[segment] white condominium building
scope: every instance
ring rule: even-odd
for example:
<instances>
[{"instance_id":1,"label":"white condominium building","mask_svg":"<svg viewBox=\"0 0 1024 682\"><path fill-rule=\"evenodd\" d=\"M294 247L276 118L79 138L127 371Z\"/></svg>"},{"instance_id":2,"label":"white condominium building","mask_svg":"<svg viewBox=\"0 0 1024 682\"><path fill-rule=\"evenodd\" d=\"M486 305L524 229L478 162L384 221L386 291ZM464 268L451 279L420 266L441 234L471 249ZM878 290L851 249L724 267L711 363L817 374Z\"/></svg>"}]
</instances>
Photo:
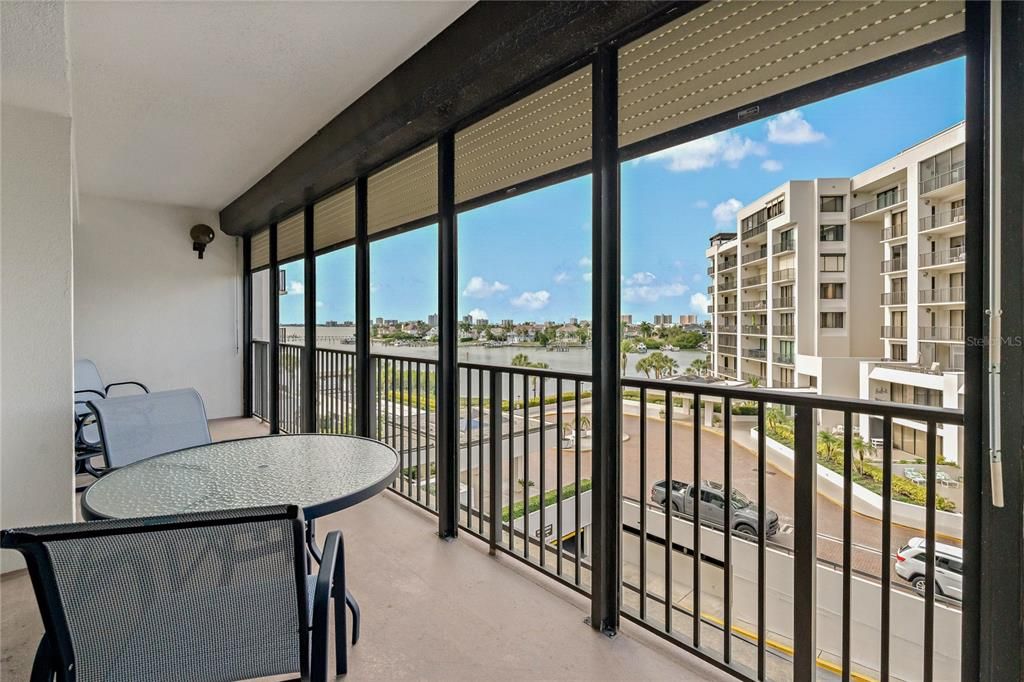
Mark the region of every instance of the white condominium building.
<instances>
[{"instance_id":1,"label":"white condominium building","mask_svg":"<svg viewBox=\"0 0 1024 682\"><path fill-rule=\"evenodd\" d=\"M861 398L954 408L961 408L964 380L964 323L965 189L964 124L959 124L852 178L854 202L850 218L852 224L870 226L876 230L885 253L879 269L884 286L880 301L880 335L884 344L883 361L865 362L861 366L860 389ZM925 455L925 424L897 419L893 426L893 448L915 455ZM938 453L948 461L958 462L963 443L960 427L939 426ZM875 437L881 436L882 420L862 418L861 431Z\"/></svg>"},{"instance_id":2,"label":"white condominium building","mask_svg":"<svg viewBox=\"0 0 1024 682\"><path fill-rule=\"evenodd\" d=\"M723 378L742 380L766 387L806 389L825 394L959 408L963 384L964 308L964 126L960 123L853 177L789 181L744 207L737 215L737 231L715 234L708 249L712 323L711 370ZM893 426L895 448L916 455L925 454L924 424L898 419ZM962 438L957 426L940 427L939 453L948 461L957 461ZM858 430L869 437L881 436L881 421L863 417Z\"/></svg>"}]
</instances>

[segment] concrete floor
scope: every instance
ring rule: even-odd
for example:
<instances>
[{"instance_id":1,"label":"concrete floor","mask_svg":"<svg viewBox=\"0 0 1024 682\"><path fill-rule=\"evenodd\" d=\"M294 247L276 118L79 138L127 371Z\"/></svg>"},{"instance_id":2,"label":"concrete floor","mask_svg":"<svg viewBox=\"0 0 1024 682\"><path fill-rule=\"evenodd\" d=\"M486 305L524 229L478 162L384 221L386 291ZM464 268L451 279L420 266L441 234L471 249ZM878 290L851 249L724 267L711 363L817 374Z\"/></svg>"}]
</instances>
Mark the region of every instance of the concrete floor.
<instances>
[{"instance_id":1,"label":"concrete floor","mask_svg":"<svg viewBox=\"0 0 1024 682\"><path fill-rule=\"evenodd\" d=\"M645 631L626 622L618 638L609 640L582 623L589 610L589 601L508 557L489 557L484 544L468 536L446 543L436 537L436 518L387 492L358 506L320 520L318 533L340 528L345 532L350 585L363 609L362 639L351 653L348 679L383 680L418 679L447 680L592 679L609 680L724 680L733 679ZM0 680L28 679L32 658L42 629L28 576L18 572L0 580ZM211 421L215 440L265 434L265 426L253 420Z\"/></svg>"}]
</instances>

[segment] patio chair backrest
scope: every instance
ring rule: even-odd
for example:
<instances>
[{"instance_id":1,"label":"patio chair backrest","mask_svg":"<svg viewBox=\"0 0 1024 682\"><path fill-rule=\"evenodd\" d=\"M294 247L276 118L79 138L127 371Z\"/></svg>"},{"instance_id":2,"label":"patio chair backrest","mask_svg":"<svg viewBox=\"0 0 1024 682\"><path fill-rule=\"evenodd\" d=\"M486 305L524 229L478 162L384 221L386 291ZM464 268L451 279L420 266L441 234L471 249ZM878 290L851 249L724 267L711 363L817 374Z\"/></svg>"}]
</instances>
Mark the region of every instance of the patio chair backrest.
<instances>
[{"instance_id":1,"label":"patio chair backrest","mask_svg":"<svg viewBox=\"0 0 1024 682\"><path fill-rule=\"evenodd\" d=\"M26 558L46 631L52 665L73 674L57 678L87 682L103 680L237 680L306 671L308 624L302 513L295 507L282 506L144 519L115 520L11 530L0 533L0 546L20 551Z\"/></svg>"},{"instance_id":2,"label":"patio chair backrest","mask_svg":"<svg viewBox=\"0 0 1024 682\"><path fill-rule=\"evenodd\" d=\"M190 447L208 444L211 440L203 401L195 389L179 389L146 394L115 397L90 402L89 406L96 415L107 465L111 467L119 467L157 455Z\"/></svg>"},{"instance_id":3,"label":"patio chair backrest","mask_svg":"<svg viewBox=\"0 0 1024 682\"><path fill-rule=\"evenodd\" d=\"M77 359L74 365L74 391L92 391L98 393L98 395L88 394L83 394L90 398L96 397L100 398L106 395L105 386L101 378L98 370L95 364L89 359Z\"/></svg>"}]
</instances>

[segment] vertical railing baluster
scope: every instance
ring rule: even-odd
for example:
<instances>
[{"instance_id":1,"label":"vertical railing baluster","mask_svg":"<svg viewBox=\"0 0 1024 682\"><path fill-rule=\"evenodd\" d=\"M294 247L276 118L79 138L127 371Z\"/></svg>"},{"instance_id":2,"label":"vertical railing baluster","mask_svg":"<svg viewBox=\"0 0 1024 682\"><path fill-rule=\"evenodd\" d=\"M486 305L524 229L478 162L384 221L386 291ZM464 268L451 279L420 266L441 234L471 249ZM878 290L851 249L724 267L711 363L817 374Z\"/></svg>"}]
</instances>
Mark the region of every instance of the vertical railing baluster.
<instances>
[{"instance_id":1,"label":"vertical railing baluster","mask_svg":"<svg viewBox=\"0 0 1024 682\"><path fill-rule=\"evenodd\" d=\"M641 620L646 620L647 584L647 503L646 499L647 485L647 402L646 387L641 386L639 393L640 411L639 434L640 473L639 500L640 516L639 585L640 591L639 614Z\"/></svg>"},{"instance_id":2,"label":"vertical railing baluster","mask_svg":"<svg viewBox=\"0 0 1024 682\"><path fill-rule=\"evenodd\" d=\"M473 421L472 414L472 369L466 368L466 390L465 394L466 408L466 416L465 420L466 428L466 501L466 528L472 529L473 478L472 471L473 447L472 426ZM461 385L461 371L459 371Z\"/></svg>"},{"instance_id":3,"label":"vertical railing baluster","mask_svg":"<svg viewBox=\"0 0 1024 682\"><path fill-rule=\"evenodd\" d=\"M575 442L574 482L575 546L574 566L575 574L574 581L576 585L581 585L581 555L582 551L581 522L581 444L582 437L580 427L581 409L581 400L582 384L579 380L575 380L575 431L576 435Z\"/></svg>"},{"instance_id":4,"label":"vertical railing baluster","mask_svg":"<svg viewBox=\"0 0 1024 682\"><path fill-rule=\"evenodd\" d=\"M523 500L524 507L523 524L523 536L524 542L523 555L525 559L529 560L530 538L530 526L529 522L530 512L530 502L531 496L529 490L530 486L529 447L529 384L530 378L525 370L522 375L523 407Z\"/></svg>"},{"instance_id":5,"label":"vertical railing baluster","mask_svg":"<svg viewBox=\"0 0 1024 682\"><path fill-rule=\"evenodd\" d=\"M851 677L852 579L852 497L853 483L852 460L853 454L852 443L853 439L852 414L849 410L844 415L843 512L843 576L842 599L843 603L842 640L842 680L848 682Z\"/></svg>"},{"instance_id":6,"label":"vertical railing baluster","mask_svg":"<svg viewBox=\"0 0 1024 682\"><path fill-rule=\"evenodd\" d=\"M892 489L892 417L887 415L883 419L883 470L882 493L882 536L881 540L882 576L881 580L880 679L885 682L889 679L890 667L891 588L891 563Z\"/></svg>"},{"instance_id":7,"label":"vertical railing baluster","mask_svg":"<svg viewBox=\"0 0 1024 682\"><path fill-rule=\"evenodd\" d=\"M937 468L936 435L937 427L936 422L930 420L927 424L926 466L926 577L924 627L924 655L922 680L934 680L934 633L935 581L936 565L935 548L936 538Z\"/></svg>"},{"instance_id":8,"label":"vertical railing baluster","mask_svg":"<svg viewBox=\"0 0 1024 682\"><path fill-rule=\"evenodd\" d=\"M480 498L478 502L478 531L482 536L484 532L484 496L485 484L484 445L484 372L481 368L477 370L478 384L477 431L478 439L477 447L478 456L478 487Z\"/></svg>"},{"instance_id":9,"label":"vertical railing baluster","mask_svg":"<svg viewBox=\"0 0 1024 682\"><path fill-rule=\"evenodd\" d=\"M508 549L514 552L514 527L515 497L514 488L516 476L515 467L515 405L514 394L515 376L514 372L508 372L509 439L508 443L509 447L508 506L509 513L508 526Z\"/></svg>"},{"instance_id":10,"label":"vertical railing baluster","mask_svg":"<svg viewBox=\"0 0 1024 682\"><path fill-rule=\"evenodd\" d=\"M563 503L563 438L564 430L563 421L564 417L563 410L563 381L559 377L556 381L557 405L556 410L557 436L556 459L556 484L557 488L556 497L557 504L556 533L556 547L557 551L556 564L556 573L561 578L563 574L563 511L562 507Z\"/></svg>"},{"instance_id":11,"label":"vertical railing baluster","mask_svg":"<svg viewBox=\"0 0 1024 682\"><path fill-rule=\"evenodd\" d=\"M426 486L418 486L416 498L418 502L421 501L421 496L422 488L425 487L429 490L431 475L428 467L425 471L422 467L422 447L421 414L422 409L421 398L421 383L423 362L415 362L416 369L415 386L416 384L415 397L416 410L415 412L416 448L416 458L417 478L423 477L426 481Z\"/></svg>"},{"instance_id":12,"label":"vertical railing baluster","mask_svg":"<svg viewBox=\"0 0 1024 682\"><path fill-rule=\"evenodd\" d=\"M490 502L489 554L495 555L502 531L501 478L502 461L501 452L502 437L501 432L502 413L501 404L501 373L491 369L489 379L489 446Z\"/></svg>"},{"instance_id":13,"label":"vertical railing baluster","mask_svg":"<svg viewBox=\"0 0 1024 682\"><path fill-rule=\"evenodd\" d=\"M693 478L695 489L693 515L693 540L692 544L693 556L692 600L693 618L693 631L692 640L695 647L700 647L701 637L701 610L700 606L701 590L701 570L702 554L701 550L702 530L701 515L702 493L701 446L701 394L693 393Z\"/></svg>"},{"instance_id":14,"label":"vertical railing baluster","mask_svg":"<svg viewBox=\"0 0 1024 682\"><path fill-rule=\"evenodd\" d=\"M539 516L539 540L540 564L543 569L546 565L546 518L545 514L546 500L545 449L546 444L545 439L546 424L545 411L545 379L542 375L539 379L539 414L540 420L539 443L539 493L540 497Z\"/></svg>"},{"instance_id":15,"label":"vertical railing baluster","mask_svg":"<svg viewBox=\"0 0 1024 682\"><path fill-rule=\"evenodd\" d=\"M672 563L673 541L672 525L673 517L673 501L674 489L673 484L672 439L673 399L671 390L665 389L664 394L665 428L664 466L665 472L665 497L664 534L665 538L664 569L664 622L665 632L671 634L672 630Z\"/></svg>"},{"instance_id":16,"label":"vertical railing baluster","mask_svg":"<svg viewBox=\"0 0 1024 682\"><path fill-rule=\"evenodd\" d=\"M724 572L723 595L723 660L727 663L731 663L732 607L732 583L733 577L732 554L732 542L733 538L732 525L733 514L732 501L733 483L732 460L732 405L730 396L724 396L722 404L723 438L725 517L723 527L723 556Z\"/></svg>"},{"instance_id":17,"label":"vertical railing baluster","mask_svg":"<svg viewBox=\"0 0 1024 682\"><path fill-rule=\"evenodd\" d=\"M765 511L767 507L766 472L766 449L765 416L766 404L762 401L758 401L757 426L758 435L757 442L757 477L758 496L757 501L759 510L757 535L758 553L757 635L757 680L765 680L766 598L766 540Z\"/></svg>"},{"instance_id":18,"label":"vertical railing baluster","mask_svg":"<svg viewBox=\"0 0 1024 682\"><path fill-rule=\"evenodd\" d=\"M793 624L793 673L795 682L810 682L817 678L817 658L815 625L816 613L816 529L817 461L814 408L806 404L797 404L795 408L794 425L794 570L792 594L800 597L794 600ZM766 512L766 504L762 501L759 508L762 519Z\"/></svg>"}]
</instances>

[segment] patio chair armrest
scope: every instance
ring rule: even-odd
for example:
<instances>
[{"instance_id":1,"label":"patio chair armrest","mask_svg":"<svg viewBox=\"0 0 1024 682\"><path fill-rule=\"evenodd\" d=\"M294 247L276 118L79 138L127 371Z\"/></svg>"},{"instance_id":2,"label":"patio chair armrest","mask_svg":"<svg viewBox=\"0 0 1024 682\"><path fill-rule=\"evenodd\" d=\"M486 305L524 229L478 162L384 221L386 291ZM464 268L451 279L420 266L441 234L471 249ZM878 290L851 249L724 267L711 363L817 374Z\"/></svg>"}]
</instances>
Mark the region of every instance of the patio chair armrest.
<instances>
[{"instance_id":1,"label":"patio chair armrest","mask_svg":"<svg viewBox=\"0 0 1024 682\"><path fill-rule=\"evenodd\" d=\"M106 397L104 394L97 390L93 389L76 389L74 392L75 396L82 394L90 394L86 397L79 400L76 396L75 403L78 404L84 404L96 397L102 399Z\"/></svg>"},{"instance_id":2,"label":"patio chair armrest","mask_svg":"<svg viewBox=\"0 0 1024 682\"><path fill-rule=\"evenodd\" d=\"M311 682L322 682L328 679L329 611L336 586L344 591L344 560L342 535L340 531L332 531L326 537L323 549L322 561L317 576L313 601L311 649ZM335 602L335 609L340 607Z\"/></svg>"},{"instance_id":3,"label":"patio chair armrest","mask_svg":"<svg viewBox=\"0 0 1024 682\"><path fill-rule=\"evenodd\" d=\"M105 391L109 392L112 387L119 386L133 385L141 388L143 392L150 393L150 390L143 384L139 382L135 381L123 381L119 382L114 382L109 384L105 387Z\"/></svg>"}]
</instances>

